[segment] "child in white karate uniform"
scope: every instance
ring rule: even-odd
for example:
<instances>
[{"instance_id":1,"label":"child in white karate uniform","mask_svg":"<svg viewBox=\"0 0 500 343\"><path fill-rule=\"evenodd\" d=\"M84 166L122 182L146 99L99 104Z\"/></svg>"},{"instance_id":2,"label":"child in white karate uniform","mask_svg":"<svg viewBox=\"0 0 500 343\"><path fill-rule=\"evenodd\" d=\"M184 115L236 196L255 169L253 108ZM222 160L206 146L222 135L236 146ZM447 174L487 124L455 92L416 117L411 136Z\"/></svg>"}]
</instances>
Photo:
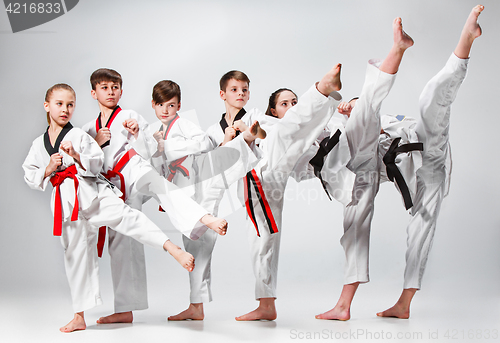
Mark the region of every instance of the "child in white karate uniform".
<instances>
[{"instance_id":1,"label":"child in white karate uniform","mask_svg":"<svg viewBox=\"0 0 500 343\"><path fill-rule=\"evenodd\" d=\"M98 69L91 75L92 95L98 102L101 112L96 120L85 125L83 129L92 136L103 150L104 154L103 173L122 191L124 201L133 208L141 209L143 203L152 197L159 203L166 212L175 228L191 239L197 239L209 228L222 235L226 233L227 221L215 218L173 184L165 180L141 155L142 142L146 139L147 123L142 116L131 110L122 110L118 105L122 92L122 79L120 74L110 69ZM133 322L132 311L148 308L147 297L145 263L143 247L139 243L110 230L108 247L110 255L115 299L115 313L99 319L97 323ZM100 230L99 243L103 242L105 230Z\"/></svg>"},{"instance_id":2,"label":"child in white karate uniform","mask_svg":"<svg viewBox=\"0 0 500 343\"><path fill-rule=\"evenodd\" d=\"M242 178L256 165L260 158L260 149L253 144L256 138L265 138L265 133L257 122L243 134L229 142L223 147L214 146L206 134L195 124L177 114L181 107L181 91L179 85L169 80L164 80L159 82L154 86L152 96L152 106L159 121L151 126L159 129L152 135L151 160L158 172L189 195L204 208L216 215L223 195L228 186ZM193 255L196 261L196 268L189 274L191 291L189 308L177 315L168 317L169 320L204 320L203 303L212 301L211 282L211 263L212 253L217 237L216 231L208 231L197 240L193 240L183 237L184 248Z\"/></svg>"},{"instance_id":3,"label":"child in white karate uniform","mask_svg":"<svg viewBox=\"0 0 500 343\"><path fill-rule=\"evenodd\" d=\"M408 126L408 133L415 132L423 146L421 166L400 163L407 168L401 170L406 181L415 183L411 196L413 203L411 210L412 217L408 229L408 246L406 255L407 263L403 293L395 306L376 315L403 318L409 318L409 310L412 298L419 288L430 248L441 203L448 190L451 161L448 138L450 107L465 76L468 57L472 43L482 32L476 20L484 7L477 5L472 11L466 23L458 45L446 65L426 86L420 97L421 120L414 125ZM352 201L346 208L344 219L344 235L341 241L346 253L346 282L337 305L331 310L315 317L319 319L331 319L346 320L350 319L350 307L359 283L369 282L368 266L370 223L373 215L373 203L381 177L383 178L382 157L388 149L387 141L379 138L385 136L390 140L390 131L379 134L381 125L379 112L380 104L392 85L391 71L397 72L397 68L387 68L387 63L379 68L382 73L376 78L366 76L368 81L384 78L388 81L381 84L365 82L361 97L354 103L346 103L339 107L339 111L348 114L352 112L346 128L353 158L347 166L357 174ZM397 66L390 52L389 66ZM412 41L406 36L407 47L411 46ZM395 25L395 37L398 37L398 25ZM365 94L381 95L371 98Z\"/></svg>"},{"instance_id":4,"label":"child in white karate uniform","mask_svg":"<svg viewBox=\"0 0 500 343\"><path fill-rule=\"evenodd\" d=\"M249 79L244 73L237 71L228 72L222 78L220 84L220 96L225 102L226 111L220 123L212 126L207 132L215 143L224 145L232 139L238 131L242 131L257 118L267 133L266 139L261 142L260 147L263 151L263 158L259 163L243 180L244 200L250 220L248 222L252 264L256 279L255 296L259 303L258 309L235 319L240 321L255 320L274 320L277 316L275 304L278 262L284 192L288 178L298 158L308 149L330 118L336 105L342 97L335 91L340 90L340 63L326 74L318 84L310 88L299 100L297 106L290 110L285 118L273 123L270 118L255 110L247 112L243 108L249 99Z\"/></svg>"},{"instance_id":5,"label":"child in white karate uniform","mask_svg":"<svg viewBox=\"0 0 500 343\"><path fill-rule=\"evenodd\" d=\"M63 333L86 329L84 311L102 303L99 287L96 245L97 228L106 225L119 232L143 243L170 252L184 268L191 269L194 265L194 260L191 255L183 251L171 242L166 235L141 212L128 207L111 189L108 183L97 177L101 170L104 158L102 151L93 139L81 129L73 128L70 122L75 106L75 91L67 84L56 84L47 91L44 104L49 124L47 132L35 139L23 164L27 184L34 189L44 191L50 181L54 187L51 202L54 215L54 234L60 236L64 251L66 272L71 291L75 315L72 321L60 329Z\"/></svg>"}]
</instances>

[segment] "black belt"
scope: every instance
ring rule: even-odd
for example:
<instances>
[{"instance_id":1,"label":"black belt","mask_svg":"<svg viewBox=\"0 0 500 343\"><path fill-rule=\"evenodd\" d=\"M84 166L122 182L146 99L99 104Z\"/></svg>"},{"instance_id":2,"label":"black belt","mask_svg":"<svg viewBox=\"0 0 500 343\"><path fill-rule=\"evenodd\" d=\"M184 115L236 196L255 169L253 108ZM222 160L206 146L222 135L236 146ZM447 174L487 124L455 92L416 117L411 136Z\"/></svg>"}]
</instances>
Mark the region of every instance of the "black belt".
<instances>
[{"instance_id":1,"label":"black belt","mask_svg":"<svg viewBox=\"0 0 500 343\"><path fill-rule=\"evenodd\" d=\"M321 171L324 164L325 156L338 144L340 136L343 133L338 129L333 136L324 138L319 144L319 148L316 154L309 162L314 168L314 175L319 178L324 189L331 202L332 199L326 187L326 184L323 179L321 175Z\"/></svg>"},{"instance_id":2,"label":"black belt","mask_svg":"<svg viewBox=\"0 0 500 343\"><path fill-rule=\"evenodd\" d=\"M386 165L387 175L390 181L395 182L398 186L400 190L404 200L406 210L410 209L413 205L408 187L398 167L396 166L395 161L397 154L401 153L405 153L413 151L423 151L423 143L409 143L398 146L401 139L399 136L398 138L394 139L390 147L384 156L383 159L384 164Z\"/></svg>"}]
</instances>

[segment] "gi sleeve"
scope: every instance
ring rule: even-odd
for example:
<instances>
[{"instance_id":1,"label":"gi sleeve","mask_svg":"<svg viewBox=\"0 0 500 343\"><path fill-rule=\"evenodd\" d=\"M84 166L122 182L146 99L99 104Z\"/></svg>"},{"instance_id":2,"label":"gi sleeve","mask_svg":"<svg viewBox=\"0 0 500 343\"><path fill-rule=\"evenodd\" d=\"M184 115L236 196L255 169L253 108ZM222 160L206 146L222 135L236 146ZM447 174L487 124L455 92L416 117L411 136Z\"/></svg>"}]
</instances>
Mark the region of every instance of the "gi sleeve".
<instances>
[{"instance_id":1,"label":"gi sleeve","mask_svg":"<svg viewBox=\"0 0 500 343\"><path fill-rule=\"evenodd\" d=\"M49 183L50 177L45 177L45 170L47 166L49 161L46 163L44 163L43 159L40 155L40 138L32 143L30 150L22 166L25 172L24 179L30 188L37 190L44 191Z\"/></svg>"},{"instance_id":2,"label":"gi sleeve","mask_svg":"<svg viewBox=\"0 0 500 343\"><path fill-rule=\"evenodd\" d=\"M76 164L77 170L80 175L88 177L93 177L97 176L100 172L103 165L104 159L104 154L101 149L92 137L86 133L82 131L81 139L79 143L78 151L80 155L80 161L84 169L83 170L77 162Z\"/></svg>"},{"instance_id":3,"label":"gi sleeve","mask_svg":"<svg viewBox=\"0 0 500 343\"><path fill-rule=\"evenodd\" d=\"M178 130L170 133L170 134L164 142L164 155L167 161L173 161L188 155L198 155L213 150L213 144L207 134L196 125L188 120L184 120L180 119L175 123L178 124Z\"/></svg>"}]
</instances>

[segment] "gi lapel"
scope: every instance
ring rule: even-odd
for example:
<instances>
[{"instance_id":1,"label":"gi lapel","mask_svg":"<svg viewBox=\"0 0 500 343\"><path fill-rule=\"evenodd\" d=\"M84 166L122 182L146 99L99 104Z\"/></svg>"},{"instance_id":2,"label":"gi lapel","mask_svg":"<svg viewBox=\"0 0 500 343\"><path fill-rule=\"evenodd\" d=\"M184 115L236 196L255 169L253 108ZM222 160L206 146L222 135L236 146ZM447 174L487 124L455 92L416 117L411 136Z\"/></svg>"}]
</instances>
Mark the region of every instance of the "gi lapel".
<instances>
[{"instance_id":1,"label":"gi lapel","mask_svg":"<svg viewBox=\"0 0 500 343\"><path fill-rule=\"evenodd\" d=\"M106 124L105 127L109 128L116 117L121 110L122 109L118 106L116 106ZM102 128L101 117L101 113L99 113L99 114L96 121L96 133ZM109 145L110 143L109 139L108 141L107 141L101 145L101 148L103 148Z\"/></svg>"},{"instance_id":2,"label":"gi lapel","mask_svg":"<svg viewBox=\"0 0 500 343\"><path fill-rule=\"evenodd\" d=\"M220 122L221 130L222 128L223 133L225 133L225 130L228 126L228 124L225 118L226 113L224 113ZM246 111L243 107L237 114L234 119L233 122L242 119L242 118L246 113ZM240 132L238 130L236 133L236 136L238 136Z\"/></svg>"},{"instance_id":3,"label":"gi lapel","mask_svg":"<svg viewBox=\"0 0 500 343\"><path fill-rule=\"evenodd\" d=\"M63 128L56 139L54 147L51 145L50 138L48 132L48 128L44 135L44 145L46 150L49 155L50 156L59 151L59 148L62 141L65 135L73 128L72 124L68 122Z\"/></svg>"}]
</instances>

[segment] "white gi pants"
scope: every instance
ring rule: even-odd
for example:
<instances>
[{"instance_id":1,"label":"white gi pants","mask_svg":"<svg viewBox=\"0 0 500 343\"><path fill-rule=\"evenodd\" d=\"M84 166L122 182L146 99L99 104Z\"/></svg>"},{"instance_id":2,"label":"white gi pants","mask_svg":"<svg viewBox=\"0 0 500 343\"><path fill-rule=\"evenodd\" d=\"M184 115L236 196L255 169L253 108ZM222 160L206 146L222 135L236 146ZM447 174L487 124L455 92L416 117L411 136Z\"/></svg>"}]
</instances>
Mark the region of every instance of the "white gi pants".
<instances>
[{"instance_id":1,"label":"white gi pants","mask_svg":"<svg viewBox=\"0 0 500 343\"><path fill-rule=\"evenodd\" d=\"M226 144L207 153L196 156L195 162L196 164L197 178L200 182L196 183L195 201L205 209L216 215L225 190L232 184L243 178L258 162L258 157L254 154L258 152L250 149L243 137L239 136ZM189 273L190 285L190 303L200 303L212 301L211 282L211 264L212 254L218 235L214 230L208 230L197 240L191 240L183 235L183 241L186 251L192 254L196 261L196 265L193 271ZM237 160L234 164L228 168L227 160Z\"/></svg>"},{"instance_id":2,"label":"white gi pants","mask_svg":"<svg viewBox=\"0 0 500 343\"><path fill-rule=\"evenodd\" d=\"M84 311L102 303L99 288L98 269L96 245L97 237L97 229L101 226L108 226L122 234L159 249L163 249L163 245L168 238L164 233L141 212L130 208L107 186L99 185L99 195L87 210L79 210L79 221L67 221L63 223L61 242L65 251L65 268L72 295L74 312Z\"/></svg>"},{"instance_id":3,"label":"white gi pants","mask_svg":"<svg viewBox=\"0 0 500 343\"><path fill-rule=\"evenodd\" d=\"M322 131L330 119L341 98L340 94L334 92L327 98L313 87L299 99L297 105L288 110L284 118L278 121L267 134L260 146L264 153L264 158L255 169L260 180L278 229L277 233L271 234L259 201L253 196L253 206L259 231L261 237L257 236L255 227L251 221L247 219L252 265L256 280L255 287L255 296L257 300L261 298L276 298L276 291L279 253L282 223L283 197L288 178L298 160L309 148Z\"/></svg>"},{"instance_id":4,"label":"white gi pants","mask_svg":"<svg viewBox=\"0 0 500 343\"><path fill-rule=\"evenodd\" d=\"M203 233L203 229L192 229L196 227L202 227L197 222L208 212L190 198L181 190L158 174L150 164L135 156L128 162L123 171L126 184L126 203L135 209L142 210L142 204L152 197L161 205L176 228L184 234L196 238ZM109 229L108 234L108 248L110 256L113 285L115 298L114 305L115 313L146 309L148 308L147 291L147 282L144 249L143 245L136 240Z\"/></svg>"},{"instance_id":5,"label":"white gi pants","mask_svg":"<svg viewBox=\"0 0 500 343\"><path fill-rule=\"evenodd\" d=\"M452 53L443 69L428 82L421 94L419 101L421 120L417 126L417 133L419 138L424 144L422 167L417 172L417 191L412 210L412 215L407 230L408 238L407 242L406 263L404 278L404 289L413 288L420 289L422 278L431 246L442 201L447 192L447 180L450 170L447 170L446 160L450 155L449 136L450 108L466 75L468 59L461 59Z\"/></svg>"},{"instance_id":6,"label":"white gi pants","mask_svg":"<svg viewBox=\"0 0 500 343\"><path fill-rule=\"evenodd\" d=\"M374 61L370 61L367 70L365 80L361 94L347 122L346 131L350 152L352 157L347 166L352 171L356 174L351 201L344 209L344 234L340 241L345 251L346 261L344 276L346 284L369 281L369 268L368 264L370 228L374 209L374 200L379 188L380 180L379 172L381 161L379 147L379 140L381 124L380 117L380 109L382 102L388 94L395 80L396 74L392 75L380 71Z\"/></svg>"}]
</instances>

